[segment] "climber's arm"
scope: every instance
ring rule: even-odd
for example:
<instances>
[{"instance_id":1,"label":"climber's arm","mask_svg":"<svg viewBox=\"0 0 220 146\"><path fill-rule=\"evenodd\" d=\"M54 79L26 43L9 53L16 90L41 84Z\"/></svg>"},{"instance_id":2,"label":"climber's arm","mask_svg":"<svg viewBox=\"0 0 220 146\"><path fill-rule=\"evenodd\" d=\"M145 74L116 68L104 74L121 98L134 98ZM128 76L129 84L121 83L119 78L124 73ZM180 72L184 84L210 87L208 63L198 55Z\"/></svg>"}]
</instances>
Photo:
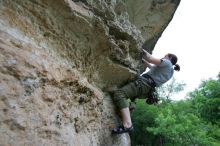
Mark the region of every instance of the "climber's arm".
<instances>
[{"instance_id":1,"label":"climber's arm","mask_svg":"<svg viewBox=\"0 0 220 146\"><path fill-rule=\"evenodd\" d=\"M143 57L144 59L150 63L157 65L159 65L161 63L161 59L156 58L154 57L145 50L143 49L144 54Z\"/></svg>"},{"instance_id":2,"label":"climber's arm","mask_svg":"<svg viewBox=\"0 0 220 146\"><path fill-rule=\"evenodd\" d=\"M145 67L151 68L152 66L148 61L143 58L142 59L142 60L145 65Z\"/></svg>"}]
</instances>

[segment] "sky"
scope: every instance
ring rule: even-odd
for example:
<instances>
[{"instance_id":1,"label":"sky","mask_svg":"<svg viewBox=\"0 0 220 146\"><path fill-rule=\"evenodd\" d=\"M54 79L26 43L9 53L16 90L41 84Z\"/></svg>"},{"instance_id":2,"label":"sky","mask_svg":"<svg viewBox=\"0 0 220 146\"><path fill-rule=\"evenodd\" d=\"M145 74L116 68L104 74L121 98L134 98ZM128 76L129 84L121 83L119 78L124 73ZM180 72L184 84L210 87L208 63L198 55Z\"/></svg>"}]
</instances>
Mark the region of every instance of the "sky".
<instances>
[{"instance_id":1,"label":"sky","mask_svg":"<svg viewBox=\"0 0 220 146\"><path fill-rule=\"evenodd\" d=\"M184 90L180 93L171 98L174 100L184 99L187 92L192 91L199 86L202 80L216 77L220 71L220 12L220 0L181 0L180 4L172 20L168 26L163 33L161 37L157 43L153 52L153 56L161 58L168 53L172 53L177 55L178 59L178 63L181 68L180 72L175 72L174 76L178 82L183 82L187 84Z\"/></svg>"}]
</instances>

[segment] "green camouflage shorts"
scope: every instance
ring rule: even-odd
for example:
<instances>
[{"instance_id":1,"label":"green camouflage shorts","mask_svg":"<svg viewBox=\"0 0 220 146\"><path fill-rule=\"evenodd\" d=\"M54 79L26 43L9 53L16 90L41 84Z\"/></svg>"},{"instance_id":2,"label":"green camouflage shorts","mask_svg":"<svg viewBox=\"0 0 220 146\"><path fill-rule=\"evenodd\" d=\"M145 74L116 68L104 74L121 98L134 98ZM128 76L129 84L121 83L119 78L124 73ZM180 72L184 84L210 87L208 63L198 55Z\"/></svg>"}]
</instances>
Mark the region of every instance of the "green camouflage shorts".
<instances>
[{"instance_id":1,"label":"green camouflage shorts","mask_svg":"<svg viewBox=\"0 0 220 146\"><path fill-rule=\"evenodd\" d=\"M146 81L140 78L138 78L138 79L134 81L129 83L121 88L115 91L114 90L113 100L117 107L121 110L121 109L129 107L129 104L127 99L136 97L139 98L146 98L147 95L151 90L152 89Z\"/></svg>"}]
</instances>

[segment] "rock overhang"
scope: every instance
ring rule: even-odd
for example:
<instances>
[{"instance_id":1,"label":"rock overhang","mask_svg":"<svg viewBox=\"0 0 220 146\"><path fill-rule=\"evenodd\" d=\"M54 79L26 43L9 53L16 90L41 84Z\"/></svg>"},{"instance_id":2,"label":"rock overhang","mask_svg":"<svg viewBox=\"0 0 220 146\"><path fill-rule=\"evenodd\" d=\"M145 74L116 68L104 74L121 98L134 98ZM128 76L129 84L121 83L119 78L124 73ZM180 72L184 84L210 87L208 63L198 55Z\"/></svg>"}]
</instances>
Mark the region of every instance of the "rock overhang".
<instances>
[{"instance_id":1,"label":"rock overhang","mask_svg":"<svg viewBox=\"0 0 220 146\"><path fill-rule=\"evenodd\" d=\"M38 128L36 142L43 138L50 138L50 144L56 141L59 144L67 143L82 144L100 143L104 144L108 143L114 145L106 127L110 128L115 118L114 109L111 101L105 93L103 93L104 89L113 86L119 86L136 75L140 68L141 53L142 47L151 52L154 45L169 22L177 6L171 1L163 1L148 0L141 3L137 0L135 4L130 0L126 1L118 0L114 1L104 0L56 0L58 1L50 0L45 1L41 0L9 0L0 2L0 41L1 57L0 76L1 80L0 85L1 97L0 103L4 109L0 112L6 114L1 118L5 121L1 128L7 133L10 133L23 139L24 144L29 142L24 137L28 135L30 139L33 128ZM140 11L138 21L130 21L133 16L131 5L134 7L138 5L144 6L147 8ZM167 19L157 19L162 16L161 11L167 9ZM139 25L139 21L142 17L149 18L148 22L145 21ZM33 110L34 107L35 112L25 113L24 110ZM80 142L73 138L83 136ZM142 27L143 23L151 27ZM155 25L156 19L160 25ZM6 142L10 142L6 135ZM37 121L30 121L27 119L32 119ZM40 144L46 144L42 140ZM15 115L10 118L10 114ZM98 129L93 129L94 125ZM23 138L20 133L24 134ZM22 114L24 118L20 118ZM70 141L70 137L74 139Z\"/></svg>"}]
</instances>

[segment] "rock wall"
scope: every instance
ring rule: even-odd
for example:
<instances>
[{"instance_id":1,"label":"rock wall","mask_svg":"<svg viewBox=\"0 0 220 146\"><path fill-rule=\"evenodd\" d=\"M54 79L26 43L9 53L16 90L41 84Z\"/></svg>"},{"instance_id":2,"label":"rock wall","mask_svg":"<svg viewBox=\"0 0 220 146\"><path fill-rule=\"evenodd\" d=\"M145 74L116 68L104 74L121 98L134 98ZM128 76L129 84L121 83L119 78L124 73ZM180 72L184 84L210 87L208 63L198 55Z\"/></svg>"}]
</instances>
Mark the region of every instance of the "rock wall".
<instances>
[{"instance_id":1,"label":"rock wall","mask_svg":"<svg viewBox=\"0 0 220 146\"><path fill-rule=\"evenodd\" d=\"M0 0L0 145L58 145L89 146L104 145L109 146L130 145L130 139L128 134L116 136L111 135L110 130L119 123L115 108L110 96L106 91L107 88L119 86L135 76L135 74L141 70L140 55L142 47L151 52L156 42L171 19L179 3L179 0L141 0L137 1L127 0L25 0Z\"/></svg>"}]
</instances>

